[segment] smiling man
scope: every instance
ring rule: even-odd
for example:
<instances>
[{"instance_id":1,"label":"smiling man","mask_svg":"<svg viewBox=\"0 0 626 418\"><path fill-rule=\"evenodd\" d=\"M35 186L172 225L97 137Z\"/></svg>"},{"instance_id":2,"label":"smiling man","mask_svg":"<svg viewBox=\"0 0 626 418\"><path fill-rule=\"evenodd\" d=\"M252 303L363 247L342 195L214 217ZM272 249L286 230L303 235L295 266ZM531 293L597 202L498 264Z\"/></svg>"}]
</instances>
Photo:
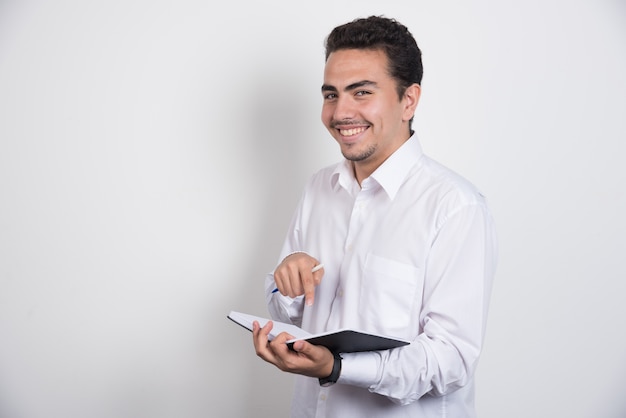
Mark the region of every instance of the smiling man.
<instances>
[{"instance_id":1,"label":"smiling man","mask_svg":"<svg viewBox=\"0 0 626 418\"><path fill-rule=\"evenodd\" d=\"M344 157L353 162L356 178L360 182L367 177L410 137L409 123L412 118L419 99L420 87L418 83L411 84L399 95L396 91L396 81L388 74L388 60L385 52L380 49L369 50L348 49L335 51L328 56L325 69L325 83L322 87L324 102L322 113L323 123L339 144Z\"/></svg>"},{"instance_id":2,"label":"smiling man","mask_svg":"<svg viewBox=\"0 0 626 418\"><path fill-rule=\"evenodd\" d=\"M326 39L326 63L324 71L322 121L339 146L344 160L314 174L306 187L293 218L275 271L266 278L266 295L269 311L274 319L295 324L314 334L348 327L409 340L412 344L390 350L354 353L332 353L326 348L298 341L290 351L285 343L291 336L282 333L271 342L267 341L272 322L261 328L255 323L252 337L257 355L281 370L297 374L292 410L292 417L474 417L474 375L482 346L497 253L494 227L484 196L468 181L424 155L411 125L420 96L422 72L421 53L409 29L393 19L373 16L338 26ZM324 268L312 270L323 262Z\"/></svg>"}]
</instances>

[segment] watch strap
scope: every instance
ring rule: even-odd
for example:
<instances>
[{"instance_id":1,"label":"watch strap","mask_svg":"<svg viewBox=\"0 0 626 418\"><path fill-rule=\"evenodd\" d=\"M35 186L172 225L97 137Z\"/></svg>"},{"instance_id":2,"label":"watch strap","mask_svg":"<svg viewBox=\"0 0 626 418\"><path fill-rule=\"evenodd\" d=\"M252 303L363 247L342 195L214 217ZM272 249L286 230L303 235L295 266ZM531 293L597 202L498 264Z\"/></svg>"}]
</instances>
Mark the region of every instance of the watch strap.
<instances>
[{"instance_id":1,"label":"watch strap","mask_svg":"<svg viewBox=\"0 0 626 418\"><path fill-rule=\"evenodd\" d=\"M320 386L327 387L332 385L338 381L341 371L342 361L341 363L342 357L337 353L333 353L334 358L333 367L330 375L324 378L319 378L319 382Z\"/></svg>"}]
</instances>

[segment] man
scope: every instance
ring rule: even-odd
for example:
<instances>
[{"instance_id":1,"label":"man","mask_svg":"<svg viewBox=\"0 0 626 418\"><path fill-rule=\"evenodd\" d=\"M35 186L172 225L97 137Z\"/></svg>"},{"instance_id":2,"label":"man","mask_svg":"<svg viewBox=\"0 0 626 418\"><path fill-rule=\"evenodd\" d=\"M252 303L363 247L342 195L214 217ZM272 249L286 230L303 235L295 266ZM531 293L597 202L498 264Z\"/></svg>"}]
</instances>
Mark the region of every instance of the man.
<instances>
[{"instance_id":1,"label":"man","mask_svg":"<svg viewBox=\"0 0 626 418\"><path fill-rule=\"evenodd\" d=\"M290 352L285 342L290 337L284 333L268 343L271 321L263 329L254 323L253 338L257 355L281 370L297 374L292 411L293 417L474 417L474 373L481 350L496 259L496 242L493 224L483 196L468 181L425 156L410 126L420 97L422 72L421 53L408 29L393 19L372 16L339 26L332 31L326 40L326 63L324 71L322 121L340 146L344 161L316 172L308 183L291 224L277 269L266 280L268 307L273 319L296 324L312 333L351 328L410 340L412 344L389 350L359 353L332 353L326 348L298 341ZM312 272L321 262L325 267Z\"/></svg>"}]
</instances>

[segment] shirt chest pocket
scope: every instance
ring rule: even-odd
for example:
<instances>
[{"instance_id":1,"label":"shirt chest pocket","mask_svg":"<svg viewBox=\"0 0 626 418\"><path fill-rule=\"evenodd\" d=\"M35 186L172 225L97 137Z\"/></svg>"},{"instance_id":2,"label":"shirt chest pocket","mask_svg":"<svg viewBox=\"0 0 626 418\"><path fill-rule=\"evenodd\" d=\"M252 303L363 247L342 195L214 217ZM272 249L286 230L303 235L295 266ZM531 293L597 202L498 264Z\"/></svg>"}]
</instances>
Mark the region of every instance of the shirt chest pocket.
<instances>
[{"instance_id":1,"label":"shirt chest pocket","mask_svg":"<svg viewBox=\"0 0 626 418\"><path fill-rule=\"evenodd\" d=\"M421 279L421 272L419 268L412 265L381 257L370 253L367 257L364 267L360 292L359 314L366 322L378 332L391 336L406 337L412 333L413 328L417 328L419 319L414 311L421 303L422 292Z\"/></svg>"}]
</instances>

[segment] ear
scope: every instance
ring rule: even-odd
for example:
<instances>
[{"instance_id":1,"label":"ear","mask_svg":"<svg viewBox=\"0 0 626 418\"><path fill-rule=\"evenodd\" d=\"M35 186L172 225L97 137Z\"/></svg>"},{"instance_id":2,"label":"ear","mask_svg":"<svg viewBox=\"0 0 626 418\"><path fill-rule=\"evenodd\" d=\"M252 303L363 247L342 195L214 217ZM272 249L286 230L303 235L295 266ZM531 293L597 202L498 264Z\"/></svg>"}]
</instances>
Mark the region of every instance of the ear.
<instances>
[{"instance_id":1,"label":"ear","mask_svg":"<svg viewBox=\"0 0 626 418\"><path fill-rule=\"evenodd\" d=\"M407 88L404 94L403 101L404 105L403 114L403 121L408 121L413 118L416 108L418 104L421 93L421 86L415 83Z\"/></svg>"}]
</instances>

